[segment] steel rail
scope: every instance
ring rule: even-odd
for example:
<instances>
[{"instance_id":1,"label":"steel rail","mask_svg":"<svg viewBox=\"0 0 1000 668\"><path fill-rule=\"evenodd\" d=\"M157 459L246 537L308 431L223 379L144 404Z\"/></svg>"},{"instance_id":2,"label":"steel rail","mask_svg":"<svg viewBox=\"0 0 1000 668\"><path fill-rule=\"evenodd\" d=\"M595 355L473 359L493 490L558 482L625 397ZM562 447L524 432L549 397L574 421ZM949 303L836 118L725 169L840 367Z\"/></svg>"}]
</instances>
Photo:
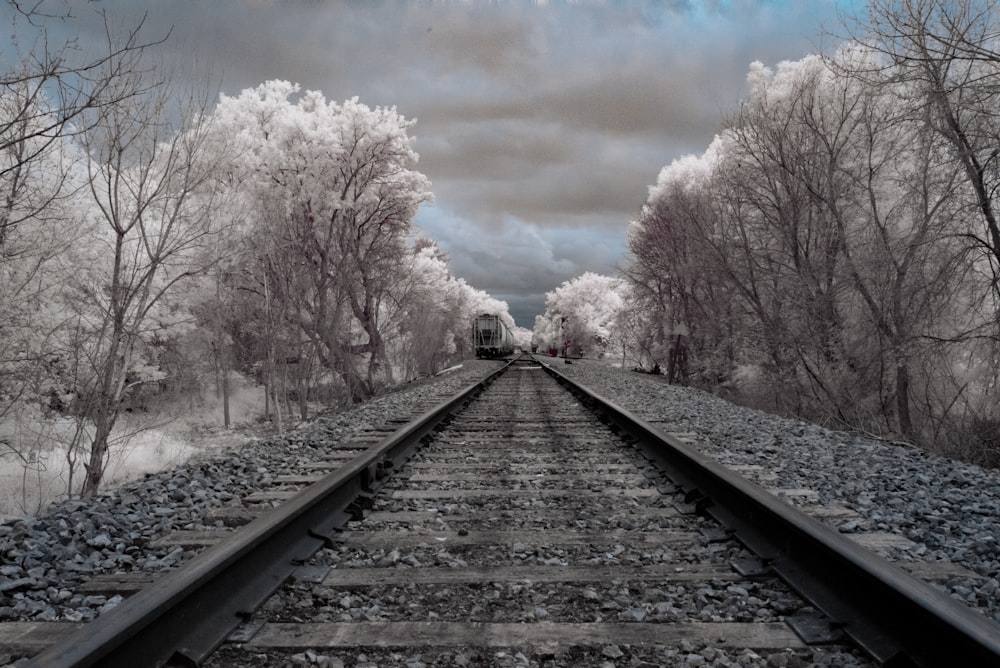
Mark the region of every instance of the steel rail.
<instances>
[{"instance_id":1,"label":"steel rail","mask_svg":"<svg viewBox=\"0 0 1000 668\"><path fill-rule=\"evenodd\" d=\"M603 417L636 440L634 445L657 463L671 481L704 512L715 518L737 539L760 557L763 566L783 579L829 618L833 628L839 628L883 666L1000 665L1000 625L909 574L740 476L562 374L546 363L544 369Z\"/></svg>"},{"instance_id":2,"label":"steel rail","mask_svg":"<svg viewBox=\"0 0 1000 668\"><path fill-rule=\"evenodd\" d=\"M325 545L332 545L333 537L352 515L375 493L389 470L397 467L411 455L424 437L509 369L510 363L418 417L296 496L205 550L179 569L168 574L29 660L25 666L52 668L163 666L197 666L291 575L295 567Z\"/></svg>"}]
</instances>

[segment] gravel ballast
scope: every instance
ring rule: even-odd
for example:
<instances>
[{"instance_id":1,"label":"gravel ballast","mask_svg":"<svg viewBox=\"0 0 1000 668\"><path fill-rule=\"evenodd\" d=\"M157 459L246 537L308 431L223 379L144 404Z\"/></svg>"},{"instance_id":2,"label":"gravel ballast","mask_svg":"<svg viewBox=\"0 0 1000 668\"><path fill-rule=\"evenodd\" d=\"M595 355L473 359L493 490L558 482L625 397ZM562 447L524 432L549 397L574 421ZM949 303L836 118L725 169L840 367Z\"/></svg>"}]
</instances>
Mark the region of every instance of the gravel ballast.
<instances>
[{"instance_id":1,"label":"gravel ballast","mask_svg":"<svg viewBox=\"0 0 1000 668\"><path fill-rule=\"evenodd\" d=\"M95 499L62 501L52 505L37 517L9 520L0 525L0 621L88 621L121 602L121 597L76 593L77 586L96 575L108 573L168 571L192 557L195 552L175 546L151 547L149 542L172 531L210 528L214 522L204 519L210 510L239 505L239 498L269 485L275 476L299 470L298 465L320 458L324 442L348 441L365 431L437 404L442 396L455 393L497 369L500 363L474 360L453 371L421 381L338 414L310 420L285 433L193 459L173 469L146 476L106 492ZM0 655L0 665L7 663Z\"/></svg>"},{"instance_id":2,"label":"gravel ballast","mask_svg":"<svg viewBox=\"0 0 1000 668\"><path fill-rule=\"evenodd\" d=\"M696 445L725 465L758 466L774 477L769 487L814 490L819 503L842 506L856 512L859 518L826 520L843 532L892 532L915 542L914 548L894 548L888 556L895 561L951 561L977 574L936 584L957 599L1000 622L1000 473L900 446L739 407L701 391L666 384L663 378L612 368L597 362L575 360L572 365L548 359L558 370L668 431L696 434ZM87 621L118 604L121 598L77 593L78 586L97 574L123 572L161 572L178 566L195 553L178 547L149 548L151 540L175 530L207 528L206 512L238 504L241 496L266 486L275 476L298 470L297 465L317 458L318 444L333 439L341 442L426 406L434 396L455 392L497 368L496 362L468 361L463 368L366 403L336 416L318 418L283 434L198 458L169 471L148 475L92 500L69 500L54 505L38 518L10 520L0 525L0 621Z\"/></svg>"},{"instance_id":3,"label":"gravel ballast","mask_svg":"<svg viewBox=\"0 0 1000 668\"><path fill-rule=\"evenodd\" d=\"M758 581L741 578L728 567L732 560L752 557L736 541L706 539L701 531L719 529L710 519L677 511L684 495L660 494L645 459L542 373L509 373L458 416L388 480L367 519L349 524L342 544L319 552L309 565L314 570L330 567L320 587L306 580L286 583L259 611L259 623L290 625L280 630L265 631L238 652L214 659L209 665L274 666L279 655L294 665L357 665L359 651L380 668L409 666L416 651L424 665L462 665L457 656L475 652L474 665L503 665L504 656L515 656L514 666L565 668L588 666L674 666L871 665L852 649L786 647L782 638L727 640L727 628L737 624L780 626L785 618L809 607L777 580ZM536 624L656 626L631 632L652 634L631 646L624 633L583 642L540 643L530 640ZM310 641L282 645L287 637L331 637L332 628L308 635L313 624L345 624L352 631L385 635L385 648L339 636L342 645L322 649L326 659L310 664L303 650ZM472 642L427 647L400 626L408 624L442 627L483 623ZM475 646L495 633L486 627L499 624L528 625L497 650ZM443 460L457 468L439 469ZM743 652L751 646L759 655Z\"/></svg>"},{"instance_id":4,"label":"gravel ballast","mask_svg":"<svg viewBox=\"0 0 1000 668\"><path fill-rule=\"evenodd\" d=\"M916 544L909 548L892 548L884 555L892 561L954 562L973 572L978 577L953 579L933 584L963 603L1000 622L1000 472L930 454L914 447L881 441L741 407L699 390L667 384L664 378L605 366L598 361L543 359L547 364L666 431L694 434L696 447L726 466L759 466L772 477L767 487L812 490L819 504L842 506L857 513L860 520L824 519L843 533L880 532L898 534Z\"/></svg>"}]
</instances>

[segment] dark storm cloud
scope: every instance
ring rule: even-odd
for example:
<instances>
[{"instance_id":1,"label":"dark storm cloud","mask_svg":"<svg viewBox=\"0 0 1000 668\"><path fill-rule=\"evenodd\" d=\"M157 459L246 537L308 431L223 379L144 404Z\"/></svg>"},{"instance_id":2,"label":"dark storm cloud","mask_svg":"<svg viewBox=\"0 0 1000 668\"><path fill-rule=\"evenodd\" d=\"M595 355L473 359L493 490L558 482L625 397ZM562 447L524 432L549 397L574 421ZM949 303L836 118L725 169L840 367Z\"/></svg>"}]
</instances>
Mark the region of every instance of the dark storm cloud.
<instances>
[{"instance_id":1,"label":"dark storm cloud","mask_svg":"<svg viewBox=\"0 0 1000 668\"><path fill-rule=\"evenodd\" d=\"M415 147L422 157L418 168L431 178L436 201L418 214L417 224L452 255L452 269L472 284L510 302L519 324L530 326L548 291L587 270L609 274L624 261L626 227L640 208L661 167L684 153L701 152L719 129L723 114L734 107L745 90L745 76L750 62L799 58L817 49L821 27L836 27L835 0L715 0L707 2L347 2L291 0L107 0L73 6L80 19L65 29L78 31L81 45L100 42L103 29L92 10L100 7L117 25L130 26L146 13L146 35L171 37L157 52L181 72L208 71L228 95L274 78L291 80L338 100L357 95L366 104L396 106L407 118L417 118Z\"/></svg>"}]
</instances>

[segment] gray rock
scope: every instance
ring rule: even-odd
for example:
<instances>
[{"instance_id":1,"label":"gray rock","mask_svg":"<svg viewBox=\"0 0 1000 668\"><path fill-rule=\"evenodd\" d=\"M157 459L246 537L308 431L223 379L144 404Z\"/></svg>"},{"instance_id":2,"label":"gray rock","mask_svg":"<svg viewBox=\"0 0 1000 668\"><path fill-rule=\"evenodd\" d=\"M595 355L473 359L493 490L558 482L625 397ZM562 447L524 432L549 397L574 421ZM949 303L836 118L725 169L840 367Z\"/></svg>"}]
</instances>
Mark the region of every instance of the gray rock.
<instances>
[{"instance_id":1,"label":"gray rock","mask_svg":"<svg viewBox=\"0 0 1000 668\"><path fill-rule=\"evenodd\" d=\"M602 656L612 659L618 659L624 656L624 654L621 650L618 645L605 645L601 651Z\"/></svg>"},{"instance_id":2,"label":"gray rock","mask_svg":"<svg viewBox=\"0 0 1000 668\"><path fill-rule=\"evenodd\" d=\"M36 582L34 578L28 577L24 577L13 580L0 581L0 593L11 591L23 590L35 586Z\"/></svg>"}]
</instances>

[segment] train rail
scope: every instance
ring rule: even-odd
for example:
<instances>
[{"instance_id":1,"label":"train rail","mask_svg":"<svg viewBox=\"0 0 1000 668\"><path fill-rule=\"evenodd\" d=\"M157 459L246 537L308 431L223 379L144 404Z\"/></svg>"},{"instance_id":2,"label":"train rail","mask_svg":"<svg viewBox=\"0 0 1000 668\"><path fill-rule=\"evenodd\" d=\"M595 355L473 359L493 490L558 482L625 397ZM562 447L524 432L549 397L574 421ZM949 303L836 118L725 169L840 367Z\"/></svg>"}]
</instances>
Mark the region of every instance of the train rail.
<instances>
[{"instance_id":1,"label":"train rail","mask_svg":"<svg viewBox=\"0 0 1000 668\"><path fill-rule=\"evenodd\" d=\"M466 647L526 651L544 660L570 648L593 647L595 660L622 657L620 645L634 648L638 658L649 648L703 642L725 648L785 649L801 653L845 650L851 642L883 665L944 665L959 655L972 666L1000 663L999 627L786 503L545 366L524 362L510 364L397 430L318 481L305 476L296 482L310 485L240 529L220 536L173 536L173 540L215 543L184 567L141 589L125 602L34 657L28 666L221 665L246 659L248 652L385 647ZM606 589L647 582L645 600L669 589L672 595L689 596L692 583L708 583L730 596L764 601L748 620L679 619L669 597L610 608L591 605ZM352 603L368 599L399 602L399 587L445 587L438 612L418 606L419 619L395 602L374 613ZM525 583L553 585L544 605L527 606L508 595ZM574 394L559 391L548 375Z\"/></svg>"}]
</instances>

